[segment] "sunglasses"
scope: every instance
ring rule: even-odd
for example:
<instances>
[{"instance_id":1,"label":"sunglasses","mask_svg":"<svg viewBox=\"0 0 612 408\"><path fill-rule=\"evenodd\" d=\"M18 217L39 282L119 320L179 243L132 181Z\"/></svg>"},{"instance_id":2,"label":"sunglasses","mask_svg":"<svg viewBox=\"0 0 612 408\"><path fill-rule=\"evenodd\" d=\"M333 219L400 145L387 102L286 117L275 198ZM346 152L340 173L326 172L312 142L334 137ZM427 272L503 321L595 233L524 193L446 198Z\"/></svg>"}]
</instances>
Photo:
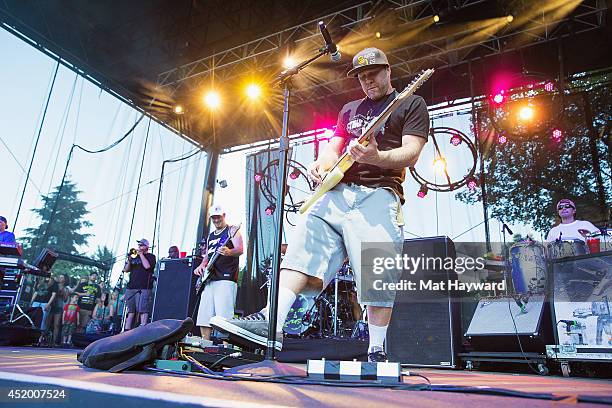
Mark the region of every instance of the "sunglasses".
<instances>
[{"instance_id":1,"label":"sunglasses","mask_svg":"<svg viewBox=\"0 0 612 408\"><path fill-rule=\"evenodd\" d=\"M566 209L571 209L569 208L575 209L575 207L569 204L564 204L566 205L562 205L558 206L557 210Z\"/></svg>"}]
</instances>

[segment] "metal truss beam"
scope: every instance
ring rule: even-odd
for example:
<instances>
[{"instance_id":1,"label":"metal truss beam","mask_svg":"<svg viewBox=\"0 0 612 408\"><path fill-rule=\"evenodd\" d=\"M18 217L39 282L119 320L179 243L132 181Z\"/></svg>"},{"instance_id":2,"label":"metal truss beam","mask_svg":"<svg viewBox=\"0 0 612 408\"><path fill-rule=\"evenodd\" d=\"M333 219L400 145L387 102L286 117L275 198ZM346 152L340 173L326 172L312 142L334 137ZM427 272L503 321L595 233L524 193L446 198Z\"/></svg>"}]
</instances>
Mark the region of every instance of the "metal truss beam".
<instances>
[{"instance_id":1,"label":"metal truss beam","mask_svg":"<svg viewBox=\"0 0 612 408\"><path fill-rule=\"evenodd\" d=\"M278 67L279 54L286 48L299 43L307 48L316 49L322 45L316 23L320 20L351 33L357 40L371 36L371 28L365 24L373 21L377 13L386 10L391 12L394 23L399 25L410 24L418 20L428 18L439 12L441 3L428 0L380 0L363 2L353 6L229 49L165 72L158 76L158 86L175 92L183 86L193 89L200 87L214 73L216 80L223 81L238 77L249 71ZM573 35L595 29L605 24L604 14L607 9L606 0L585 0L578 5L570 17L552 19L552 12L540 14L516 30L510 25L502 28L495 33L484 37L475 35L480 28L476 26L470 29L451 33L396 49L388 50L387 54L391 62L395 79L413 76L426 66L441 68L457 65L472 59L502 53L558 38L571 21ZM299 104L328 96L330 92L337 93L340 89L344 92L355 90L354 83L346 87L345 78L339 75L336 79L296 90L294 94L294 103ZM448 0L445 4L457 10L496 0ZM520 46L512 43L520 38L524 40ZM530 0L521 0L525 6Z\"/></svg>"},{"instance_id":2,"label":"metal truss beam","mask_svg":"<svg viewBox=\"0 0 612 408\"><path fill-rule=\"evenodd\" d=\"M471 59L480 58L511 51L566 36L571 34L559 34L572 23L571 35L573 35L600 28L606 23L602 17L607 9L606 3L599 0L592 0L581 3L570 18L550 19L548 14L541 14L536 18L530 20L530 24L519 30L511 30L507 27L486 38L475 38L470 41L459 41L478 30L478 28L458 32L451 35L392 50L387 53L392 67L394 80L414 76L427 67L435 67L439 69L459 65ZM293 101L294 105L311 102L318 99L329 97L330 92L337 92L338 88L345 92L349 92L360 89L353 81L348 81L344 78L339 78L308 87L295 90L293 94ZM512 46L513 41L523 36L531 41Z\"/></svg>"}]
</instances>

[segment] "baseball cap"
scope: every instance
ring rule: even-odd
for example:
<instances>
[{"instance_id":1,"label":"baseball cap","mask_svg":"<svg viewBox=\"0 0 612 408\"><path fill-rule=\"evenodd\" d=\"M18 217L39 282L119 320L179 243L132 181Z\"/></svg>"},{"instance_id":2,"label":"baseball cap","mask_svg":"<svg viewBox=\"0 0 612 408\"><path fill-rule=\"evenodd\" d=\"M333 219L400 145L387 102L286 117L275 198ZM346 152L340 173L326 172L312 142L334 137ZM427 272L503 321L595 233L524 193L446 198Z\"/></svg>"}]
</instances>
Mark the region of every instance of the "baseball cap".
<instances>
[{"instance_id":1,"label":"baseball cap","mask_svg":"<svg viewBox=\"0 0 612 408\"><path fill-rule=\"evenodd\" d=\"M137 240L137 243L143 245L147 247L147 248L150 247L149 242L148 240L143 238L144 239Z\"/></svg>"},{"instance_id":2,"label":"baseball cap","mask_svg":"<svg viewBox=\"0 0 612 408\"><path fill-rule=\"evenodd\" d=\"M0 221L3 221L4 223L8 223L6 218L4 216L0 216Z\"/></svg>"},{"instance_id":3,"label":"baseball cap","mask_svg":"<svg viewBox=\"0 0 612 408\"><path fill-rule=\"evenodd\" d=\"M369 47L371 48L366 48L360 51L354 56L352 61L353 67L349 72L348 70L347 76L352 77L356 77L358 73L366 69L378 66L389 66L388 60L384 52L377 48Z\"/></svg>"},{"instance_id":4,"label":"baseball cap","mask_svg":"<svg viewBox=\"0 0 612 408\"><path fill-rule=\"evenodd\" d=\"M210 211L210 216L219 216L224 214L225 213L221 206L217 205L216 205L212 207Z\"/></svg>"}]
</instances>

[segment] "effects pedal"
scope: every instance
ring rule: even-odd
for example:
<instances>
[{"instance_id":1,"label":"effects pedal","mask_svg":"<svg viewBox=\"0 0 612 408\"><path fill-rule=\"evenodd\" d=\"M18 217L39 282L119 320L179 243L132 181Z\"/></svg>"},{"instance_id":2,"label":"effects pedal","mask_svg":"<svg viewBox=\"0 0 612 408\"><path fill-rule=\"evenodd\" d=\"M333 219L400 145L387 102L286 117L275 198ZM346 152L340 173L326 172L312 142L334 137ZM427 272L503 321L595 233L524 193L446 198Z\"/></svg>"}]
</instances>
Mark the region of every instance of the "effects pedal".
<instances>
[{"instance_id":1,"label":"effects pedal","mask_svg":"<svg viewBox=\"0 0 612 408\"><path fill-rule=\"evenodd\" d=\"M355 361L336 361L321 359L323 360L308 360L307 365L307 374L308 378L319 380L369 381L376 380L386 384L395 383L402 383L401 363L392 362L365 362Z\"/></svg>"}]
</instances>

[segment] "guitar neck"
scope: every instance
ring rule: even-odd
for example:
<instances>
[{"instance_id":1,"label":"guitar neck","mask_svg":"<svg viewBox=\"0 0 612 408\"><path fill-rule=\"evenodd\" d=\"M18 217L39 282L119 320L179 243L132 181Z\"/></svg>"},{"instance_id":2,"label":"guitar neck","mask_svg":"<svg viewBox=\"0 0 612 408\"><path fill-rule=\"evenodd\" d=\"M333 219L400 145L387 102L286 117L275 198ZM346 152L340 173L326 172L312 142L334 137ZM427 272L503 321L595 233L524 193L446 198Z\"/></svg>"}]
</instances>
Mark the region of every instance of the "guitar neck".
<instances>
[{"instance_id":1,"label":"guitar neck","mask_svg":"<svg viewBox=\"0 0 612 408\"><path fill-rule=\"evenodd\" d=\"M433 73L434 69L429 69L420 74L416 79L394 98L394 100L386 106L382 112L373 120L369 123L366 129L357 141L364 146L368 146L370 138L374 133L387 119L397 108L400 103L409 96L413 94ZM354 162L346 150L339 158L329 171L339 167L342 171L346 171Z\"/></svg>"}]
</instances>

